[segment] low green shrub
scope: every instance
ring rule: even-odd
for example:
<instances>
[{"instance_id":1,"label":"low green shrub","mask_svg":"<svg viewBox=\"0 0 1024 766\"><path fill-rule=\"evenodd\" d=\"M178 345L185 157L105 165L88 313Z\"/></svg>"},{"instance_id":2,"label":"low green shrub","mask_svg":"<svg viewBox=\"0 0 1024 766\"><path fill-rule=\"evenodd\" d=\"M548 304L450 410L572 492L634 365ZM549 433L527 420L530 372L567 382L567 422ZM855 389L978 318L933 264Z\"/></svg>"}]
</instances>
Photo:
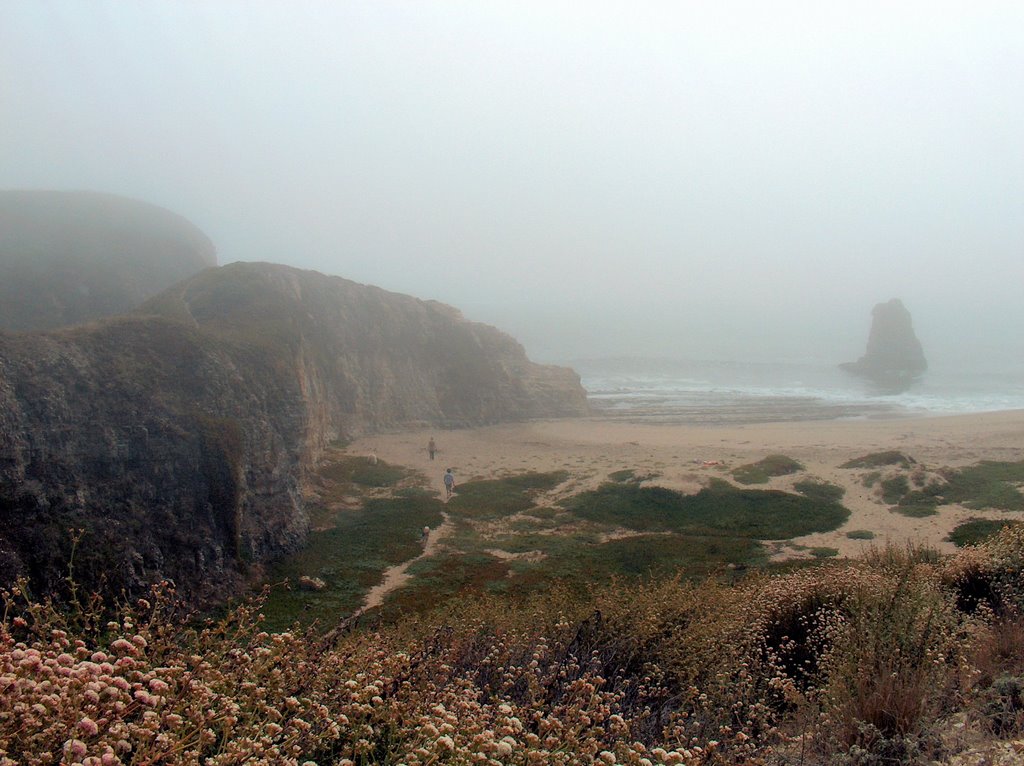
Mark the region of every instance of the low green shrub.
<instances>
[{"instance_id":1,"label":"low green shrub","mask_svg":"<svg viewBox=\"0 0 1024 766\"><path fill-rule=\"evenodd\" d=\"M448 503L448 511L454 515L481 520L491 520L507 516L533 508L535 504L534 499L540 493L551 490L564 481L568 475L564 470L545 473L526 473L497 479L473 481L459 484L455 494Z\"/></svg>"},{"instance_id":2,"label":"low green shrub","mask_svg":"<svg viewBox=\"0 0 1024 766\"><path fill-rule=\"evenodd\" d=\"M883 501L891 505L899 503L902 498L910 491L910 484L905 474L898 474L896 475L882 479L880 484L881 488Z\"/></svg>"},{"instance_id":3,"label":"low green shrub","mask_svg":"<svg viewBox=\"0 0 1024 766\"><path fill-rule=\"evenodd\" d=\"M845 494L845 488L838 485L822 481L809 479L795 483L794 489L805 496L811 499L827 502L839 502Z\"/></svg>"},{"instance_id":4,"label":"low green shrub","mask_svg":"<svg viewBox=\"0 0 1024 766\"><path fill-rule=\"evenodd\" d=\"M830 558L838 556L839 551L835 548L822 546L817 547L812 547L810 550L811 555L815 558L823 559L824 558Z\"/></svg>"},{"instance_id":5,"label":"low green shrub","mask_svg":"<svg viewBox=\"0 0 1024 766\"><path fill-rule=\"evenodd\" d=\"M1009 520L971 519L960 524L949 534L948 539L960 548L969 545L976 545L999 533L1004 528L1017 525L1022 522Z\"/></svg>"},{"instance_id":6,"label":"low green shrub","mask_svg":"<svg viewBox=\"0 0 1024 766\"><path fill-rule=\"evenodd\" d=\"M607 483L595 490L583 493L563 501L562 506L581 518L640 531L670 531L695 535L721 534L760 539L786 539L816 532L832 531L845 522L850 512L837 503L815 501L803 496L777 491L739 489L720 479L712 479L709 485L694 495L686 495L666 488Z\"/></svg>"},{"instance_id":7,"label":"low green shrub","mask_svg":"<svg viewBox=\"0 0 1024 766\"><path fill-rule=\"evenodd\" d=\"M342 455L333 457L318 469L319 475L330 481L357 485L374 488L393 487L409 475L409 471L403 467L390 465L381 460L373 461L363 456Z\"/></svg>"},{"instance_id":8,"label":"low green shrub","mask_svg":"<svg viewBox=\"0 0 1024 766\"><path fill-rule=\"evenodd\" d=\"M757 462L740 466L731 472L736 481L742 484L748 484L767 483L773 477L788 475L804 470L803 465L787 456L779 454L772 454Z\"/></svg>"},{"instance_id":9,"label":"low green shrub","mask_svg":"<svg viewBox=\"0 0 1024 766\"><path fill-rule=\"evenodd\" d=\"M896 465L907 469L916 462L911 458L896 450L889 450L867 454L850 460L838 466L843 469L874 468Z\"/></svg>"},{"instance_id":10,"label":"low green shrub","mask_svg":"<svg viewBox=\"0 0 1024 766\"><path fill-rule=\"evenodd\" d=\"M847 538L861 540L870 540L875 538L875 533L869 530L852 530L846 533Z\"/></svg>"},{"instance_id":11,"label":"low green shrub","mask_svg":"<svg viewBox=\"0 0 1024 766\"><path fill-rule=\"evenodd\" d=\"M922 518L930 516L937 515L938 511L935 505L924 504L920 505L913 505L905 504L901 502L891 508L892 512L912 518Z\"/></svg>"}]
</instances>

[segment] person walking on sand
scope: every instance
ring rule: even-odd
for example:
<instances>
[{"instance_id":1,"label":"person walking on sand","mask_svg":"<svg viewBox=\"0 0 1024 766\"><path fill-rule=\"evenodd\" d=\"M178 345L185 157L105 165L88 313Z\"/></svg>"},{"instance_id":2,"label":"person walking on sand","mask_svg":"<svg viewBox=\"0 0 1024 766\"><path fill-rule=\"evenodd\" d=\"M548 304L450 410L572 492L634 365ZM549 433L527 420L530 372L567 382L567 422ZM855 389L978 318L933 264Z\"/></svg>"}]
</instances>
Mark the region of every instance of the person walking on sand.
<instances>
[{"instance_id":1,"label":"person walking on sand","mask_svg":"<svg viewBox=\"0 0 1024 766\"><path fill-rule=\"evenodd\" d=\"M436 445L434 438L430 437L427 447L429 455L429 459L433 461L435 459Z\"/></svg>"},{"instance_id":2,"label":"person walking on sand","mask_svg":"<svg viewBox=\"0 0 1024 766\"><path fill-rule=\"evenodd\" d=\"M446 499L448 499L452 496L455 486L454 476L451 468L447 468L443 478L446 491Z\"/></svg>"},{"instance_id":3,"label":"person walking on sand","mask_svg":"<svg viewBox=\"0 0 1024 766\"><path fill-rule=\"evenodd\" d=\"M426 544L428 540L430 531L430 526L424 526L422 530L420 541L421 543Z\"/></svg>"}]
</instances>

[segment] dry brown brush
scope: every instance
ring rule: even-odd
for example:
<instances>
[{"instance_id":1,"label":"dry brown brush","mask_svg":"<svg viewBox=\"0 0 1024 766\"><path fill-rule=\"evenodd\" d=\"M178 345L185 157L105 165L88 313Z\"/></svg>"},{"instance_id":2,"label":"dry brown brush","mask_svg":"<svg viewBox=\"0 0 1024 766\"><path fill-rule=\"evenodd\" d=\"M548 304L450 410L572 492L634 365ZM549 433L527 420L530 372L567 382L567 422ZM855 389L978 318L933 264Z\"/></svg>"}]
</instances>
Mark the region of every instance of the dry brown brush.
<instances>
[{"instance_id":1,"label":"dry brown brush","mask_svg":"<svg viewBox=\"0 0 1024 766\"><path fill-rule=\"evenodd\" d=\"M218 621L188 622L175 612L172 594L157 588L150 599L116 609L76 597L73 608L31 598L18 589L5 594L0 636L0 764L409 764L759 764L779 763L868 764L923 762L951 751L941 722L964 715L990 737L1018 736L1024 723L1024 622L1021 618L1024 533L1011 528L989 543L945 560L921 549L887 550L860 562L838 562L777 576L757 575L735 586L678 581L612 583L583 600L567 587L525 602L484 596L452 603L434 614L337 634L329 640L299 631L272 634L262 630L255 605L242 605Z\"/></svg>"}]
</instances>

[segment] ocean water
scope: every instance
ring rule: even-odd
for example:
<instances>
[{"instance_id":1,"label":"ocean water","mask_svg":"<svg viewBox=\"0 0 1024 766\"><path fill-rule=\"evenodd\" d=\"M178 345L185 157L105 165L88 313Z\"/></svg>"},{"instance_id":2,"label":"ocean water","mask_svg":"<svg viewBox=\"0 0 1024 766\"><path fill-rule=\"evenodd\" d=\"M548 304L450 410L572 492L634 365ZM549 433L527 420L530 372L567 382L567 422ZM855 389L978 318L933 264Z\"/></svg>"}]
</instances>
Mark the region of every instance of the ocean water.
<instances>
[{"instance_id":1,"label":"ocean water","mask_svg":"<svg viewBox=\"0 0 1024 766\"><path fill-rule=\"evenodd\" d=\"M754 363L677 361L642 359L594 359L573 361L597 417L640 422L693 423L740 423L857 418L871 418L970 413L1024 409L1024 370L1000 372L929 371L906 390L898 393L885 392L833 365L806 363Z\"/></svg>"}]
</instances>

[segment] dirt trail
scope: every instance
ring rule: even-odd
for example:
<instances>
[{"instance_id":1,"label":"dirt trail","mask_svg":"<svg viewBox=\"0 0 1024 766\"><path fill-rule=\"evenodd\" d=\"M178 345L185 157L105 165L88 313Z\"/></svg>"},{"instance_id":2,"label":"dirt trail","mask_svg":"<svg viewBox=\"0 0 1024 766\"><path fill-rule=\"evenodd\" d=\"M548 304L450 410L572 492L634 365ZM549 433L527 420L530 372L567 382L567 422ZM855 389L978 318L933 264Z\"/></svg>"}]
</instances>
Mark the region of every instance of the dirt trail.
<instances>
[{"instance_id":1,"label":"dirt trail","mask_svg":"<svg viewBox=\"0 0 1024 766\"><path fill-rule=\"evenodd\" d=\"M382 581L368 592L362 605L356 614L360 614L373 608L380 606L387 595L406 584L412 577L406 572L411 564L436 552L441 540L451 532L454 526L447 513L443 513L444 522L438 527L430 530L423 551L416 557L386 570Z\"/></svg>"}]
</instances>

